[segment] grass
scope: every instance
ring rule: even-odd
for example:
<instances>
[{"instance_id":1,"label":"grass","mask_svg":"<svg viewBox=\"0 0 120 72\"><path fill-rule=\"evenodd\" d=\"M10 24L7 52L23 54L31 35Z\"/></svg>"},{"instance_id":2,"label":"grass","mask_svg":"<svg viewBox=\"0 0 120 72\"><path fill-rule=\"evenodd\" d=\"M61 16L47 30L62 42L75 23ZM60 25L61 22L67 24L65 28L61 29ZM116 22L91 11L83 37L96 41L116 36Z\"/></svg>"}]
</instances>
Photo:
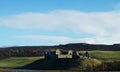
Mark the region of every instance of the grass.
<instances>
[{"instance_id":1,"label":"grass","mask_svg":"<svg viewBox=\"0 0 120 72\"><path fill-rule=\"evenodd\" d=\"M96 67L102 64L102 61L98 60L99 59L89 58L90 59L86 58L82 58L84 59L80 59L79 58L78 63L81 64L76 67L71 68L72 70L83 71L87 70L91 71L92 70Z\"/></svg>"},{"instance_id":2,"label":"grass","mask_svg":"<svg viewBox=\"0 0 120 72\"><path fill-rule=\"evenodd\" d=\"M91 57L92 57L106 61L120 61L120 51L88 51ZM80 53L85 53L85 51L80 51Z\"/></svg>"},{"instance_id":3,"label":"grass","mask_svg":"<svg viewBox=\"0 0 120 72\"><path fill-rule=\"evenodd\" d=\"M9 58L0 60L0 68L12 68L26 65L31 63L44 57L13 57ZM119 54L120 56L120 51L88 51L90 55L91 56L97 59L100 59L104 61L120 61L120 57ZM78 51L81 53L85 53L85 51ZM62 56L59 58L64 57L66 58L66 56Z\"/></svg>"},{"instance_id":4,"label":"grass","mask_svg":"<svg viewBox=\"0 0 120 72\"><path fill-rule=\"evenodd\" d=\"M5 70L0 70L0 72L13 72L15 71Z\"/></svg>"},{"instance_id":5,"label":"grass","mask_svg":"<svg viewBox=\"0 0 120 72\"><path fill-rule=\"evenodd\" d=\"M0 60L0 67L3 68L12 68L26 65L27 64L31 63L39 59L41 59L41 57L10 57L12 58L8 58L6 59Z\"/></svg>"}]
</instances>

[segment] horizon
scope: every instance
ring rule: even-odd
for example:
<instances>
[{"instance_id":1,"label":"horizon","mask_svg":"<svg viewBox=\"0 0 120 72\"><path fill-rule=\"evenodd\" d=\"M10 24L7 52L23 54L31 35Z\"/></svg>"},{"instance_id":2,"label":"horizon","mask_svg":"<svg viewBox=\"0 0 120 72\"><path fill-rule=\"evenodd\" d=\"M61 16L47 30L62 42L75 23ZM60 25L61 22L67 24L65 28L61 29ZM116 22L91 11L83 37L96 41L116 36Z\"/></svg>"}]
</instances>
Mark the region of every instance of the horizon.
<instances>
[{"instance_id":1,"label":"horizon","mask_svg":"<svg viewBox=\"0 0 120 72\"><path fill-rule=\"evenodd\" d=\"M30 0L21 1L11 0L1 0L0 3L0 47L9 46L29 46L54 45L64 44L73 43L79 43L98 44L104 44L108 45L119 44L120 42L120 33L119 35L120 27L120 0L83 0L74 0L76 1L70 0L34 0L36 1Z\"/></svg>"},{"instance_id":2,"label":"horizon","mask_svg":"<svg viewBox=\"0 0 120 72\"><path fill-rule=\"evenodd\" d=\"M95 45L120 45L118 44L96 44L84 43L68 43L64 44L59 44L49 45L15 45L11 46L13 45L9 46L0 46L0 48L5 48L9 47L7 48L12 47L24 47L25 46L25 47L29 46L27 47L31 46L29 47L34 46L58 46L63 45L76 44L82 44Z\"/></svg>"}]
</instances>

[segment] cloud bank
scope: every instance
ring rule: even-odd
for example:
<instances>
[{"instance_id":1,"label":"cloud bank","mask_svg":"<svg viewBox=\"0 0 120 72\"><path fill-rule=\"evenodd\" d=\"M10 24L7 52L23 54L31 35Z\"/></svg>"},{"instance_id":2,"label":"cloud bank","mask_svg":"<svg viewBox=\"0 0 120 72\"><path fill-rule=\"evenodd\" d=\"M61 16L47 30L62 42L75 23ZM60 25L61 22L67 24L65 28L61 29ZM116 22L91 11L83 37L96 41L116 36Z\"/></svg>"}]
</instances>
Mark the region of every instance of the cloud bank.
<instances>
[{"instance_id":1,"label":"cloud bank","mask_svg":"<svg viewBox=\"0 0 120 72\"><path fill-rule=\"evenodd\" d=\"M0 18L0 26L7 27L22 29L33 29L46 30L50 31L49 30L55 31L53 30L69 31L67 32L72 31L77 34L89 34L94 35L93 37L81 38L72 38L65 36L67 37L59 36L49 36L37 35L39 36L33 35L24 35L24 38L35 39L43 40L43 39L47 41L48 40L53 40L57 42L73 42L83 42L98 43L103 43L108 44L119 43L120 37L120 13L119 11L105 12L84 12L73 10L56 10L46 13L35 13L29 12L31 13L25 13L19 14L3 17Z\"/></svg>"}]
</instances>

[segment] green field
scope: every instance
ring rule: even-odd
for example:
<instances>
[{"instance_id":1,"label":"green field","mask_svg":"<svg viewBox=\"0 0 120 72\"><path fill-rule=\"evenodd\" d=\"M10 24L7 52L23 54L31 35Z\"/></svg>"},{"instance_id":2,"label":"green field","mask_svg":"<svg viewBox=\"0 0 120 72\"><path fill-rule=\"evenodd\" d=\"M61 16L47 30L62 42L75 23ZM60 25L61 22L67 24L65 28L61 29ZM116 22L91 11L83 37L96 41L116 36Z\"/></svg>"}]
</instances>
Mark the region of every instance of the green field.
<instances>
[{"instance_id":1,"label":"green field","mask_svg":"<svg viewBox=\"0 0 120 72\"><path fill-rule=\"evenodd\" d=\"M41 59L41 57L13 57L9 58L0 60L0 68L12 68L26 65L27 64L31 63L39 59Z\"/></svg>"},{"instance_id":2,"label":"green field","mask_svg":"<svg viewBox=\"0 0 120 72\"><path fill-rule=\"evenodd\" d=\"M99 59L106 61L120 61L120 51L101 51L95 50L97 51L88 51L91 57ZM85 53L85 51L79 51L79 53Z\"/></svg>"},{"instance_id":3,"label":"green field","mask_svg":"<svg viewBox=\"0 0 120 72\"><path fill-rule=\"evenodd\" d=\"M12 57L10 58L0 60L0 68L12 68L26 65L27 64L31 63L44 57ZM120 51L88 51L91 57L92 56L94 58L103 60L104 61L120 61ZM85 51L78 51L81 53L85 53Z\"/></svg>"}]
</instances>

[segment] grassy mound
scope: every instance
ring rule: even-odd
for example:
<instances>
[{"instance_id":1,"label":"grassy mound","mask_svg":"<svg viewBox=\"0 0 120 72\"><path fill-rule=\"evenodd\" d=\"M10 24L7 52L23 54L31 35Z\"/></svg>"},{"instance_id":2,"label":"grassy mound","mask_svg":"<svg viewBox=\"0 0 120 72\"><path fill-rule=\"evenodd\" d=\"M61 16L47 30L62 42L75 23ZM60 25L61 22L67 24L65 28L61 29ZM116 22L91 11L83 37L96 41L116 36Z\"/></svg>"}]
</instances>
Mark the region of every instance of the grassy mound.
<instances>
[{"instance_id":1,"label":"grassy mound","mask_svg":"<svg viewBox=\"0 0 120 72\"><path fill-rule=\"evenodd\" d=\"M88 70L92 70L90 71L94 70L98 70L96 68L103 63L99 60L95 59L83 58L85 59L66 59L68 58L64 59L66 58L60 58L62 59L52 60L47 60L41 59L34 62L25 66L19 68L22 69L28 69L43 70L78 70L82 71L81 70L83 71Z\"/></svg>"},{"instance_id":2,"label":"grassy mound","mask_svg":"<svg viewBox=\"0 0 120 72\"><path fill-rule=\"evenodd\" d=\"M72 70L80 70L84 71L87 70L96 70L94 69L98 70L96 68L102 64L102 61L101 61L97 59L91 59L86 58L78 60L79 64L79 66L77 67L72 68Z\"/></svg>"},{"instance_id":3,"label":"grassy mound","mask_svg":"<svg viewBox=\"0 0 120 72\"><path fill-rule=\"evenodd\" d=\"M59 58L61 59L51 60L47 59L49 60L42 59L35 61L34 62L21 67L16 68L18 69L27 69L40 70L69 70L71 68L79 65L78 61L74 59L65 58L61 58Z\"/></svg>"}]
</instances>

